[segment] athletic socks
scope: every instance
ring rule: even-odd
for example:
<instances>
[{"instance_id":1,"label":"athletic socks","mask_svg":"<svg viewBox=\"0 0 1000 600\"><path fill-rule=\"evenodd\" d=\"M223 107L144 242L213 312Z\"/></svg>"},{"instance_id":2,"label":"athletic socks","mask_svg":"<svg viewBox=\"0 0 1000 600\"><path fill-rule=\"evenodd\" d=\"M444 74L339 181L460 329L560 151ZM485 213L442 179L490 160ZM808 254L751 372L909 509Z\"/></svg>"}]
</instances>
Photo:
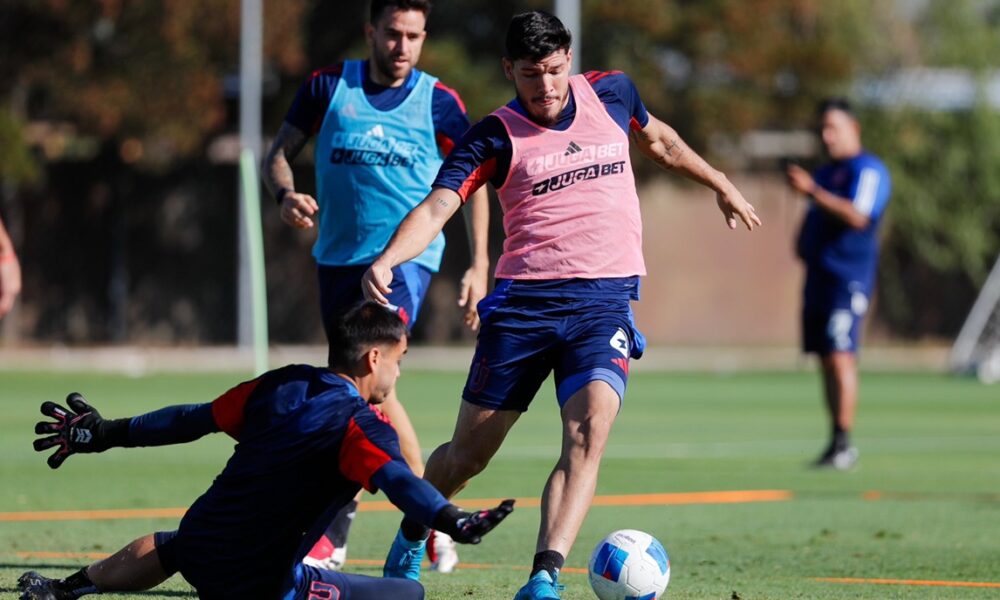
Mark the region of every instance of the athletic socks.
<instances>
[{"instance_id":1,"label":"athletic socks","mask_svg":"<svg viewBox=\"0 0 1000 600\"><path fill-rule=\"evenodd\" d=\"M429 528L418 522L405 516L400 525L400 530L404 538L409 541L415 542L427 539L430 532Z\"/></svg>"},{"instance_id":2,"label":"athletic socks","mask_svg":"<svg viewBox=\"0 0 1000 600\"><path fill-rule=\"evenodd\" d=\"M536 553L534 557L532 569L530 577L543 570L547 571L551 576L553 581L557 580L558 573L564 564L565 557L558 552L551 550L547 550Z\"/></svg>"},{"instance_id":3,"label":"athletic socks","mask_svg":"<svg viewBox=\"0 0 1000 600\"><path fill-rule=\"evenodd\" d=\"M350 528L356 515L358 504L358 500L352 500L337 513L333 521L327 529L325 534L335 549L346 547Z\"/></svg>"},{"instance_id":4,"label":"athletic socks","mask_svg":"<svg viewBox=\"0 0 1000 600\"><path fill-rule=\"evenodd\" d=\"M101 593L88 577L86 567L81 569L77 572L59 581L59 587L66 591L70 592L74 598L89 594L97 594Z\"/></svg>"},{"instance_id":5,"label":"athletic socks","mask_svg":"<svg viewBox=\"0 0 1000 600\"><path fill-rule=\"evenodd\" d=\"M850 446L849 439L849 432L838 425L834 425L832 433L832 447L835 452L840 452L845 450Z\"/></svg>"}]
</instances>

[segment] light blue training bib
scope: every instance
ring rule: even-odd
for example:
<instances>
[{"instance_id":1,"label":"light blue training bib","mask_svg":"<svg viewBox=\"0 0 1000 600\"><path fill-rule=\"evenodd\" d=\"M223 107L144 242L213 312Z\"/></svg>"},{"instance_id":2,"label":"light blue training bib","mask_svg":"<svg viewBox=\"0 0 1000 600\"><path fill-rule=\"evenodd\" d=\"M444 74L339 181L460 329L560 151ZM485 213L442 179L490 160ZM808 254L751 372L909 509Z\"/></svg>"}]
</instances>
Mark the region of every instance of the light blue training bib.
<instances>
[{"instance_id":1,"label":"light blue training bib","mask_svg":"<svg viewBox=\"0 0 1000 600\"><path fill-rule=\"evenodd\" d=\"M378 110L370 104L363 90L363 61L345 61L343 72L330 103L316 142L315 164L319 210L319 233L312 252L318 264L344 266L371 263L382 251L404 217L425 198L442 163L437 146L432 115L432 98L436 78L416 70L411 78L413 89L400 105L389 111ZM435 272L439 269L445 243L443 234L438 234L426 251L412 261Z\"/></svg>"}]
</instances>

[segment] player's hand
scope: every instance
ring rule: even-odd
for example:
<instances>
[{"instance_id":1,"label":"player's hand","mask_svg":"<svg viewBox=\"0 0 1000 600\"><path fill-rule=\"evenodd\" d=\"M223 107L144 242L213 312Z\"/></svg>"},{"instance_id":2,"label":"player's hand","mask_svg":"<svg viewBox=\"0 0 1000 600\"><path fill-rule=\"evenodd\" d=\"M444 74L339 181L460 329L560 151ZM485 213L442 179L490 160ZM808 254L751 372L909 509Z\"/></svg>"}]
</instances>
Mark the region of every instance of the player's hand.
<instances>
[{"instance_id":1,"label":"player's hand","mask_svg":"<svg viewBox=\"0 0 1000 600\"><path fill-rule=\"evenodd\" d=\"M515 499L506 499L497 507L472 513L462 511L453 506L444 510L453 518L444 526L434 526L437 530L448 534L457 542L467 544L477 544L481 541L481 537L491 531L513 511Z\"/></svg>"},{"instance_id":2,"label":"player's hand","mask_svg":"<svg viewBox=\"0 0 1000 600\"><path fill-rule=\"evenodd\" d=\"M480 300L484 298L486 294L488 278L488 265L481 265L473 264L464 274L461 280L458 305L465 308L464 323L473 331L478 330L480 323L477 306Z\"/></svg>"},{"instance_id":3,"label":"player's hand","mask_svg":"<svg viewBox=\"0 0 1000 600\"><path fill-rule=\"evenodd\" d=\"M755 212L755 208L745 200L741 193L733 186L730 185L728 189L723 192L717 192L717 203L725 218L727 225L730 229L736 229L738 221L742 221L748 230L753 230L754 226L762 226L762 222Z\"/></svg>"},{"instance_id":4,"label":"player's hand","mask_svg":"<svg viewBox=\"0 0 1000 600\"><path fill-rule=\"evenodd\" d=\"M798 192L808 195L813 193L817 187L814 179L808 171L799 166L791 163L786 169L786 173L789 184Z\"/></svg>"},{"instance_id":5,"label":"player's hand","mask_svg":"<svg viewBox=\"0 0 1000 600\"><path fill-rule=\"evenodd\" d=\"M46 460L51 469L57 469L68 456L77 453L89 453L102 452L111 447L104 434L107 423L96 410L86 402L81 394L75 392L68 394L66 402L69 409L51 401L44 402L40 408L42 414L55 420L38 422L35 426L35 434L55 434L50 436L36 439L33 444L35 450L40 452L55 447L59 449Z\"/></svg>"},{"instance_id":6,"label":"player's hand","mask_svg":"<svg viewBox=\"0 0 1000 600\"><path fill-rule=\"evenodd\" d=\"M376 260L363 275L361 284L363 294L366 300L374 301L385 305L389 304L388 300L388 296L391 292L390 284L393 278L392 269L388 267Z\"/></svg>"},{"instance_id":7,"label":"player's hand","mask_svg":"<svg viewBox=\"0 0 1000 600\"><path fill-rule=\"evenodd\" d=\"M310 195L298 193L290 191L286 192L282 200L280 213L283 221L292 226L297 228L306 229L314 227L314 223L311 217L315 215L319 210L318 202Z\"/></svg>"}]
</instances>

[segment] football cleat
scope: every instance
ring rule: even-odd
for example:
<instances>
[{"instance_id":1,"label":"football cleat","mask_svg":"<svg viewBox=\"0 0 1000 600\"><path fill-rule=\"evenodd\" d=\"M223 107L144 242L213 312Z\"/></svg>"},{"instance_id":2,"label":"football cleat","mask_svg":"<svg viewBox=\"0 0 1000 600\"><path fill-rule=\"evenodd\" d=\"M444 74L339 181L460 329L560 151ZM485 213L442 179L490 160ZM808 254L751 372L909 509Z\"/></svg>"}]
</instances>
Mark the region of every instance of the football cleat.
<instances>
[{"instance_id":1,"label":"football cleat","mask_svg":"<svg viewBox=\"0 0 1000 600\"><path fill-rule=\"evenodd\" d=\"M47 578L33 571L29 571L21 575L18 579L17 585L22 594L19 596L20 600L76 600L79 596L71 591L60 588L60 581Z\"/></svg>"},{"instance_id":2,"label":"football cleat","mask_svg":"<svg viewBox=\"0 0 1000 600\"><path fill-rule=\"evenodd\" d=\"M457 545L451 537L444 533L432 531L429 541L429 548L433 553L431 568L441 573L452 573L459 562L457 550Z\"/></svg>"},{"instance_id":3,"label":"football cleat","mask_svg":"<svg viewBox=\"0 0 1000 600\"><path fill-rule=\"evenodd\" d=\"M855 446L848 446L839 450L831 446L828 450L815 461L814 466L818 468L830 468L843 471L850 470L856 466L860 454Z\"/></svg>"},{"instance_id":4,"label":"football cleat","mask_svg":"<svg viewBox=\"0 0 1000 600\"><path fill-rule=\"evenodd\" d=\"M547 570L541 570L530 578L526 584L515 595L514 600L561 600L559 593L566 587L556 582Z\"/></svg>"},{"instance_id":5,"label":"football cleat","mask_svg":"<svg viewBox=\"0 0 1000 600\"><path fill-rule=\"evenodd\" d=\"M400 531L398 531L385 562L383 569L383 576L391 578L403 578L420 581L421 565L426 549L426 539L415 542L407 540Z\"/></svg>"},{"instance_id":6,"label":"football cleat","mask_svg":"<svg viewBox=\"0 0 1000 600\"><path fill-rule=\"evenodd\" d=\"M303 564L321 569L333 571L341 571L346 562L346 546L337 548L331 548L329 552L322 556L314 550L302 560Z\"/></svg>"}]
</instances>

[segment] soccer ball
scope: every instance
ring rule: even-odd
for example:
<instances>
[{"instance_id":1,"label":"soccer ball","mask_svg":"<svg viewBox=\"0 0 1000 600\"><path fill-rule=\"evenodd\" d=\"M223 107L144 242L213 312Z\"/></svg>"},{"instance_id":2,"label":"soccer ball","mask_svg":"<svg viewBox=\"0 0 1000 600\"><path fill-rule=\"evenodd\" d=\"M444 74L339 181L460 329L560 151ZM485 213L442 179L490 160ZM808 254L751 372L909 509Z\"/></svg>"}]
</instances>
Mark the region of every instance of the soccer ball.
<instances>
[{"instance_id":1,"label":"soccer ball","mask_svg":"<svg viewBox=\"0 0 1000 600\"><path fill-rule=\"evenodd\" d=\"M588 573L592 588L600 600L655 600L661 597L667 586L670 575L670 565L668 556L662 544L649 534L635 530L620 530L611 533L597 544L590 559Z\"/></svg>"}]
</instances>

